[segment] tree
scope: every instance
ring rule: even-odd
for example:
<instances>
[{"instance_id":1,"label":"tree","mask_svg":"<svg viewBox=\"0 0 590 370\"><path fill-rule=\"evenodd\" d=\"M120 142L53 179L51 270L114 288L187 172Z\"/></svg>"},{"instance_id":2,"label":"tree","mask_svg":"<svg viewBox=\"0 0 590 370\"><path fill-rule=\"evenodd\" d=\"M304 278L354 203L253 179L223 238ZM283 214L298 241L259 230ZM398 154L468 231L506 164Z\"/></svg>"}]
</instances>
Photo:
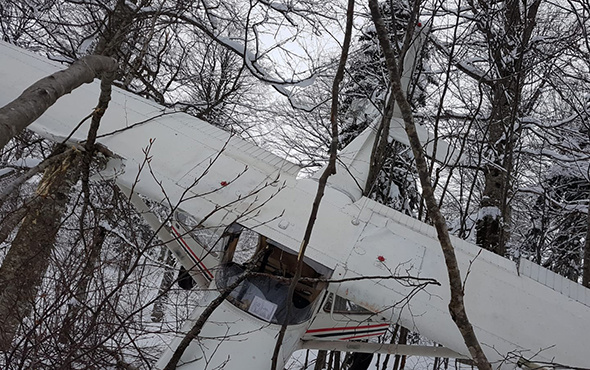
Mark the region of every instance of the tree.
<instances>
[{"instance_id":1,"label":"tree","mask_svg":"<svg viewBox=\"0 0 590 370\"><path fill-rule=\"evenodd\" d=\"M80 159L76 152L70 152L67 158L62 162L46 171L44 178L41 182L38 196L52 199L42 203L26 216L0 268L0 325L2 333L0 337L0 349L7 350L11 347L11 343L20 322L30 315L44 273L47 269L53 249L55 238L68 198L69 188L77 181L78 171L72 171L72 167L78 166Z\"/></svg>"},{"instance_id":2,"label":"tree","mask_svg":"<svg viewBox=\"0 0 590 370\"><path fill-rule=\"evenodd\" d=\"M343 146L349 143L375 120L380 120L376 130L381 133L375 146L366 186L363 190L363 194L395 209L411 214L416 214L421 199L415 185L415 175L413 169L413 159L408 147L388 137L389 126L395 105L392 99L388 74L383 55L379 47L376 33L371 24L365 26L360 36L358 49L353 55L353 61L348 71L349 80L347 86L343 91L343 119L341 141ZM396 56L400 61L404 59L408 46L404 44L405 36L418 21L414 3L405 1L383 2L379 4ZM420 101L418 83L417 79L413 79L409 92L417 92L408 98L410 102ZM423 62L423 58L417 58L417 71Z\"/></svg>"},{"instance_id":3,"label":"tree","mask_svg":"<svg viewBox=\"0 0 590 370\"><path fill-rule=\"evenodd\" d=\"M149 8L147 1L135 5L118 0L113 8L102 2L83 4L76 2L61 1L43 4L43 11L26 19L30 27L16 35L11 31L13 25L31 10L40 10L37 4L22 6L10 3L4 10L10 10L8 18L3 19L6 25L6 38L22 44L33 45L52 54L52 58L71 61L91 51L116 57L121 63L116 84L159 101L224 124L223 111L236 111L236 107L248 107L245 96L250 86L241 84L245 64L253 68L249 72L274 83L283 92L286 80L269 76L246 51L230 47L229 39L222 35L207 34L218 26L212 23L208 29L196 20L200 17L186 17L181 23L177 15L188 10L197 14L201 9L205 9L211 22L217 17L214 9L194 7L180 8L164 8L164 4ZM84 146L87 151L83 156L81 217L79 221L80 233L76 239L83 241L92 258L83 263L82 275L88 277L88 272L104 268L96 260L110 249L102 251L100 219L104 217L92 201L92 186L89 177L93 164L92 155L95 149L94 140L97 125L93 125L94 131ZM87 292L92 283L84 277L73 291L74 297L80 301L95 299L96 294ZM66 327L62 332L61 341L84 343L79 336L83 332ZM87 310L79 311L80 305L68 305L65 324L77 317L85 317ZM64 224L60 222L61 215L45 212L43 216L50 216L57 223L44 230L55 235ZM59 267L65 261L55 261L55 266L46 258L38 258L47 267L38 269L35 282L40 280L47 268ZM122 272L124 281L133 271L131 258ZM95 231L95 242L86 243L87 227ZM25 343L30 340L37 349L39 344L29 334L39 329L34 326L25 338ZM175 25L175 32L170 33L162 27L170 23ZM96 328L96 316L91 315L88 328ZM200 73L202 83L194 83L195 70ZM222 30L232 29L231 22L239 23L235 14L229 25ZM199 58L198 53L188 54L189 49L202 52L205 58ZM288 15L265 4L272 13ZM19 301L31 301L37 295L34 291L26 293L33 298ZM220 84L207 86L203 82L213 83L219 76ZM25 311L17 316L21 323L27 315ZM192 101L175 101L192 95ZM62 250L47 248L44 252L49 253ZM73 359L55 361L75 361L80 356L76 353ZM125 318L116 329L124 329ZM241 101L228 104L229 98L237 99ZM68 294L56 296L56 303ZM212 39L202 42L203 34ZM39 288L39 284L29 284L31 288ZM67 197L63 197L62 208L67 202ZM105 295L106 299L116 293L111 292ZM14 329L5 332L12 337ZM103 305L112 303L108 300L99 303ZM120 349L115 349L112 356L116 356ZM239 27L232 32L244 32ZM236 62L241 62L241 67L235 68ZM182 84L185 88L181 91L177 84ZM38 238L51 243L50 238ZM252 31L245 25L246 34ZM77 65L92 57L85 57ZM25 95L22 100L32 102ZM22 226L18 229L23 232L27 229ZM244 46L250 41L245 37ZM5 258L7 268L10 260ZM121 318L115 313L114 319ZM21 272L25 269L13 269Z\"/></svg>"},{"instance_id":4,"label":"tree","mask_svg":"<svg viewBox=\"0 0 590 370\"><path fill-rule=\"evenodd\" d=\"M490 85L491 101L490 121L487 130L487 152L492 153L483 168L485 184L480 205L482 209L482 216L477 222L477 241L480 246L502 255L506 255L506 244L508 239L511 215L509 198L513 192L510 176L514 166L514 148L521 133L516 126L520 114L521 97L526 78L525 54L529 48L535 25L540 1L535 1L529 5L525 3L522 11L520 1L508 1L503 4L503 8L497 9L484 2L470 4L475 14L487 20L476 25L484 36L484 40L489 47L489 61L498 75L491 74L488 79L497 80ZM498 33L492 32L491 29L499 29Z\"/></svg>"},{"instance_id":5,"label":"tree","mask_svg":"<svg viewBox=\"0 0 590 370\"><path fill-rule=\"evenodd\" d=\"M411 107L406 98L401 86L401 70L394 54L387 36L387 32L376 0L370 0L369 4L373 21L377 30L380 44L386 59L393 94L402 114L405 123L405 127L416 161L416 165L423 190L423 195L431 218L437 231L437 235L441 245L447 268L451 292L451 300L449 304L449 310L452 318L464 339L466 345L475 363L479 369L491 369L491 366L484 353L467 316L463 299L464 291L460 273L452 244L450 238L446 222L435 199L428 168L420 141L417 134Z\"/></svg>"},{"instance_id":6,"label":"tree","mask_svg":"<svg viewBox=\"0 0 590 370\"><path fill-rule=\"evenodd\" d=\"M46 178L39 184L38 195L42 199L25 218L13 243L0 268L0 322L2 334L0 346L3 350L9 349L19 323L27 317L33 307L41 281L49 265L49 258L55 246L55 237L65 211L70 190L81 173L86 196L88 196L87 184L90 170L90 162L95 149L94 143L98 126L110 99L110 88L116 64L111 58L99 58L80 61L77 66L81 66L82 74L75 67L64 73L57 73L35 84L16 100L2 108L2 126L11 131L15 131L14 122L21 130L34 120L63 94L76 87L85 79L93 80L95 72L92 68L93 63L108 62L106 70L97 63L97 72L104 72L101 95L98 106L92 114L92 124L85 147L87 155L82 157L76 152L70 150L68 157L50 166L46 172ZM63 144L57 146L58 153L64 150ZM57 93L53 97L50 93L53 88ZM85 206L90 201L86 198Z\"/></svg>"},{"instance_id":7,"label":"tree","mask_svg":"<svg viewBox=\"0 0 590 370\"><path fill-rule=\"evenodd\" d=\"M92 82L96 77L100 77L102 73L113 72L117 67L117 63L111 58L99 56L89 56L73 64L68 70L58 72L34 84L26 90L14 101L0 109L0 149L6 145L8 141L34 121L60 97L70 92L84 83Z\"/></svg>"}]
</instances>

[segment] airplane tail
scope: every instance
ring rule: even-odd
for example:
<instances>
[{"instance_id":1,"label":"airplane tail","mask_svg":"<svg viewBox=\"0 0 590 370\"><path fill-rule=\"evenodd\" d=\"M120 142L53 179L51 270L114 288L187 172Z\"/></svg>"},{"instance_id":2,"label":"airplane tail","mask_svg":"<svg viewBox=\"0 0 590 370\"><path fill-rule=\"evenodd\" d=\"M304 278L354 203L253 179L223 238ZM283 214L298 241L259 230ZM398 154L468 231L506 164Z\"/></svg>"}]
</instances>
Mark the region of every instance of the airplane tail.
<instances>
[{"instance_id":1,"label":"airplane tail","mask_svg":"<svg viewBox=\"0 0 590 370\"><path fill-rule=\"evenodd\" d=\"M365 187L370 166L370 161L376 137L376 133L381 119L382 113L373 104L361 103L357 104L371 121L368 127L338 154L337 174L330 177L329 182L330 186L349 196L354 202L360 198ZM429 32L429 26L420 27L416 26L414 38L406 53L400 78L403 90L407 97L411 87L411 80L417 64L418 56L421 51L424 42ZM442 140L435 140L435 135L431 133L424 127L417 125L418 134L425 149L435 160L446 163L458 161L458 151ZM405 125L399 109L396 104L390 125L389 136L392 139L408 146L410 145L405 130ZM314 178L319 177L323 171L318 171Z\"/></svg>"}]
</instances>

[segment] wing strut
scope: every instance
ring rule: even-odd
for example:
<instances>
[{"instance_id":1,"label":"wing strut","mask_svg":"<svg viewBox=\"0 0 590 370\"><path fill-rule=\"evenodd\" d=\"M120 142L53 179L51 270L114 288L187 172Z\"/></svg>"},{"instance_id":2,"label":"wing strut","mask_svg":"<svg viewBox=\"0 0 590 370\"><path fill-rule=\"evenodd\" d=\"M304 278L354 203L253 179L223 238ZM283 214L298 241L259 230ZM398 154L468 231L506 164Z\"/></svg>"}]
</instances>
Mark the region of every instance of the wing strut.
<instances>
[{"instance_id":1,"label":"wing strut","mask_svg":"<svg viewBox=\"0 0 590 370\"><path fill-rule=\"evenodd\" d=\"M413 345L391 344L358 342L338 341L310 340L306 340L302 342L302 349L331 350L345 352L380 353L387 354L394 354L412 356L437 357L463 359L468 359L470 358L444 347Z\"/></svg>"}]
</instances>

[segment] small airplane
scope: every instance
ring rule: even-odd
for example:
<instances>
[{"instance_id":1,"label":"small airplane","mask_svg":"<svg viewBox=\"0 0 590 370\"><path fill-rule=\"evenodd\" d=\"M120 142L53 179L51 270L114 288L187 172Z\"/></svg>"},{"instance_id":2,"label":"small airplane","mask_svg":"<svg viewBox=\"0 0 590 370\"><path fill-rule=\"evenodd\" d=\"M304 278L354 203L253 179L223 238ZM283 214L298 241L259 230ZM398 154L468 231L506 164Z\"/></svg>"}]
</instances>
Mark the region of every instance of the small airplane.
<instances>
[{"instance_id":1,"label":"small airplane","mask_svg":"<svg viewBox=\"0 0 590 370\"><path fill-rule=\"evenodd\" d=\"M170 111L150 101L114 87L111 102L99 129L98 142L115 154L99 176L113 178L159 236L175 254L183 268L183 285L203 287L204 297L182 328L186 333L209 304L247 268L256 272L240 283L212 314L201 331L182 356L178 369L214 369L269 369L280 323L289 322L277 365L282 368L294 351L302 349L326 349L353 352L384 353L457 358L469 362L470 355L447 309L450 295L446 268L434 228L361 195L375 133L370 127L340 153L341 164L337 174L330 178L304 261L303 276L290 303L286 300L288 280L294 273L295 263L317 187L316 178L298 178L299 167L234 135L187 114ZM457 238L452 238L465 283L465 306L485 353L495 369L531 369L588 367L588 336L590 332L590 290L526 260L515 263ZM7 43L0 42L0 104L4 105L37 80L64 67ZM62 98L29 128L50 140L60 141L71 135L74 126L95 106L100 87L96 81ZM432 340L441 346L393 345L362 341L383 334L395 322ZM145 198L165 204L175 211L171 220L162 223L144 202ZM403 81L407 85L419 44L417 40L405 60ZM390 134L397 140L407 143L400 116L393 118ZM181 332L158 362L157 368L164 368L183 336ZM439 143L434 158L457 158L449 146ZM77 146L86 139L84 130L75 131L68 142ZM429 136L425 130L419 132L428 149Z\"/></svg>"}]
</instances>

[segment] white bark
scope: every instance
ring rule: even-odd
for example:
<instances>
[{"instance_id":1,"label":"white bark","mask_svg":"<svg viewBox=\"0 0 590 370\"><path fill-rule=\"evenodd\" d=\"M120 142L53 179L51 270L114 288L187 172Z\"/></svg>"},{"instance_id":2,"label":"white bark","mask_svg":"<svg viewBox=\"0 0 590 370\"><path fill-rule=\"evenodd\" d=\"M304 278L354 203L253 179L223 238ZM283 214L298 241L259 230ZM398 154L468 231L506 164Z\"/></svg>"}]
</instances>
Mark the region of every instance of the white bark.
<instances>
[{"instance_id":1,"label":"white bark","mask_svg":"<svg viewBox=\"0 0 590 370\"><path fill-rule=\"evenodd\" d=\"M118 65L116 61L109 57L92 55L86 56L75 62L65 70L57 72L36 82L28 88L16 99L0 109L0 150L4 147L12 138L38 118L62 96L69 93L83 84L91 82L105 72L115 72Z\"/></svg>"}]
</instances>

